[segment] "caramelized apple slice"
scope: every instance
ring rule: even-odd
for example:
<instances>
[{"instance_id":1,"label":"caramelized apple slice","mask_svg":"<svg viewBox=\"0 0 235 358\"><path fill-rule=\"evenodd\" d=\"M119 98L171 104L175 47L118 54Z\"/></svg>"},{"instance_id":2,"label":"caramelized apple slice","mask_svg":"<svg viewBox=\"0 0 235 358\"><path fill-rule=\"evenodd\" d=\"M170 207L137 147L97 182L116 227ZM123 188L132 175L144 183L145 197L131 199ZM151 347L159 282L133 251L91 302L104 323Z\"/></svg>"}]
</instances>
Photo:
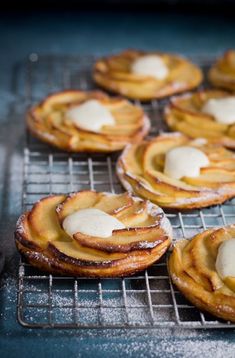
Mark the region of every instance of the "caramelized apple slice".
<instances>
[{"instance_id":1,"label":"caramelized apple slice","mask_svg":"<svg viewBox=\"0 0 235 358\"><path fill-rule=\"evenodd\" d=\"M224 279L225 286L226 284L229 288L231 290L235 293L235 278L233 277L229 277L231 276L227 277Z\"/></svg>"},{"instance_id":2,"label":"caramelized apple slice","mask_svg":"<svg viewBox=\"0 0 235 358\"><path fill-rule=\"evenodd\" d=\"M143 227L137 228L131 228L128 230L123 229L121 230L114 230L111 237L107 238L101 238L88 236L81 233L77 233L73 236L76 241L81 245L86 247L93 248L101 250L105 252L128 252L133 250L144 249L148 249L153 248L157 246L167 239L166 233L164 233L162 229L156 227L153 231L153 228Z\"/></svg>"},{"instance_id":3,"label":"caramelized apple slice","mask_svg":"<svg viewBox=\"0 0 235 358\"><path fill-rule=\"evenodd\" d=\"M116 260L120 260L126 257L128 255L121 253L107 253L97 250L90 248L86 248L82 246L77 242L71 241L72 242L54 241L50 243L48 248L52 251L54 255L60 259L64 259L66 262L70 262L79 261L79 264L90 265L92 266L97 264L102 265L106 265L111 262Z\"/></svg>"},{"instance_id":4,"label":"caramelized apple slice","mask_svg":"<svg viewBox=\"0 0 235 358\"><path fill-rule=\"evenodd\" d=\"M119 220L127 227L140 227L147 226L155 224L156 220L156 217L152 216L151 215L149 208L148 202L140 199L139 200L135 199L132 205L133 206L128 207L124 210L119 211L112 216L114 216Z\"/></svg>"},{"instance_id":5,"label":"caramelized apple slice","mask_svg":"<svg viewBox=\"0 0 235 358\"><path fill-rule=\"evenodd\" d=\"M54 240L60 237L65 237L66 233L61 229L57 215L56 211L56 207L65 199L65 195L58 195L54 196L48 197L41 200L35 204L28 217L29 224L31 229L35 234L37 236L48 241Z\"/></svg>"},{"instance_id":6,"label":"caramelized apple slice","mask_svg":"<svg viewBox=\"0 0 235 358\"><path fill-rule=\"evenodd\" d=\"M133 202L132 198L129 193L119 194L120 195L114 194L109 194L105 193L105 195L100 196L100 198L98 202L94 205L94 208L101 210L111 215L122 211L129 207L133 204ZM112 196L114 200L112 200Z\"/></svg>"},{"instance_id":7,"label":"caramelized apple slice","mask_svg":"<svg viewBox=\"0 0 235 358\"><path fill-rule=\"evenodd\" d=\"M92 207L103 211L110 214L116 214L124 210L132 205L132 200L131 196L127 193L122 194L118 195L105 193L105 194L94 192L96 191L81 191L81 192L73 194L67 197L65 201L60 204L56 209L60 222L62 222L66 217L74 212L87 208ZM114 200L111 200L113 196Z\"/></svg>"},{"instance_id":8,"label":"caramelized apple slice","mask_svg":"<svg viewBox=\"0 0 235 358\"><path fill-rule=\"evenodd\" d=\"M61 223L68 215L69 215L79 210L84 209L91 207L93 207L95 204L99 199L101 195L101 194L98 193L94 191L85 190L75 193L73 193L67 196L65 200L57 206L56 211L58 215L58 217Z\"/></svg>"}]
</instances>

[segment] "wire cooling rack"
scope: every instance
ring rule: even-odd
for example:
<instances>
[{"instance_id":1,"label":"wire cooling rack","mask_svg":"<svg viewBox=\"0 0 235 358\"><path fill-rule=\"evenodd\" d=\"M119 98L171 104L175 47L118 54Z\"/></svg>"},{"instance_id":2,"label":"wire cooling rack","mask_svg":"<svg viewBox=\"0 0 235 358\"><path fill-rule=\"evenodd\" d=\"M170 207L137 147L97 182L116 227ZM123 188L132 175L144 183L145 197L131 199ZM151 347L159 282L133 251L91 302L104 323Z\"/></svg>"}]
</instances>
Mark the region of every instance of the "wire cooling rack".
<instances>
[{"instance_id":1,"label":"wire cooling rack","mask_svg":"<svg viewBox=\"0 0 235 358\"><path fill-rule=\"evenodd\" d=\"M24 327L71 328L98 328L102 327L121 328L181 327L192 328L220 328L235 327L235 324L219 321L210 315L202 313L190 304L171 283L167 271L166 256L161 261L153 265L147 270L132 277L108 279L95 279L53 276L40 272L32 267L21 259L19 266L18 301L18 320ZM24 174L22 210L29 210L35 201L48 194L65 193L90 188L99 191L123 192L123 190L115 174L115 166L117 155L89 154L68 154L53 149L31 137L27 133L24 154ZM19 86L18 95L23 97L27 104L31 105L51 92L67 88L93 89L94 85L89 74L94 60L93 56L81 57L58 57L48 56L40 57L33 53L18 73L24 86ZM179 238L189 238L198 232L208 228L230 224L234 222L235 214L235 200L222 205L200 210L195 210L188 213L177 213L168 211L167 215L173 225L175 241ZM142 105L151 119L152 125L151 136L165 129L162 120L162 110L167 100L155 101ZM192 58L205 69L210 64L211 58Z\"/></svg>"}]
</instances>

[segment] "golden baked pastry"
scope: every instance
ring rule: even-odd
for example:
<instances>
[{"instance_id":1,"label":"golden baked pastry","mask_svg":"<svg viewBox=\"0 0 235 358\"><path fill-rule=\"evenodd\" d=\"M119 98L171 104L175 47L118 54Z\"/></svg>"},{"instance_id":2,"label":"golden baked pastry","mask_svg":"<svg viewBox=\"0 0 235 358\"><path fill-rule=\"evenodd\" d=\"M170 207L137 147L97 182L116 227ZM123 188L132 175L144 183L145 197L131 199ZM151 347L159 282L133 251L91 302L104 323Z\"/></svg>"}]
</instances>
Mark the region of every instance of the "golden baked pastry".
<instances>
[{"instance_id":1,"label":"golden baked pastry","mask_svg":"<svg viewBox=\"0 0 235 358\"><path fill-rule=\"evenodd\" d=\"M81 191L74 194L49 196L36 203L30 211L23 214L17 222L15 236L17 248L33 266L48 272L65 275L96 277L112 277L130 275L147 267L160 258L170 245L172 233L170 223L161 209L148 201L136 198L127 193L122 194L100 193L93 191ZM94 215L93 210L99 211L113 220L117 220L124 228L112 230L110 236L98 237L96 233L106 229L107 224L102 223L101 218L88 215ZM68 218L74 220L71 225L83 225L83 230L78 231L77 227L68 230ZM93 235L84 234L84 225L88 225L89 230L95 230ZM85 217L78 219L78 215L84 214L85 209Z\"/></svg>"},{"instance_id":2,"label":"golden baked pastry","mask_svg":"<svg viewBox=\"0 0 235 358\"><path fill-rule=\"evenodd\" d=\"M223 56L219 58L215 64L213 65L209 71L208 76L210 81L214 86L222 88L233 91L235 91L235 50L229 50L225 52Z\"/></svg>"},{"instance_id":3,"label":"golden baked pastry","mask_svg":"<svg viewBox=\"0 0 235 358\"><path fill-rule=\"evenodd\" d=\"M164 117L169 127L174 131L179 131L193 138L204 137L210 139L211 141L218 142L229 148L235 149L235 123L217 122L215 116L207 113L203 110L205 105L208 101L231 98L231 94L227 92L218 90L204 90L194 93L188 93L184 95L175 97L170 100L170 104L165 109ZM235 118L235 111L234 113L234 120Z\"/></svg>"},{"instance_id":4,"label":"golden baked pastry","mask_svg":"<svg viewBox=\"0 0 235 358\"><path fill-rule=\"evenodd\" d=\"M201 310L206 311L220 318L235 322L235 277L229 276L225 277L221 277L217 270L217 263L219 250L226 241L226 245L235 239L235 225L224 227L225 228L207 230L197 235L191 240L181 240L177 242L169 259L168 266L169 272L173 282L184 295L190 301ZM225 268L225 261L230 258L226 258L227 253L222 257L222 264Z\"/></svg>"},{"instance_id":5,"label":"golden baked pastry","mask_svg":"<svg viewBox=\"0 0 235 358\"><path fill-rule=\"evenodd\" d=\"M124 99L111 97L101 92L88 92L76 90L67 90L49 96L30 110L27 115L27 124L31 133L40 139L54 146L67 151L76 152L110 152L120 150L125 147L126 143L139 141L148 133L149 127L149 120L140 107L136 106ZM108 116L108 120L113 120L112 125L102 125L102 127L97 129L98 120L103 120L102 116ZM80 111L79 115L81 116L81 107L83 122L81 128L81 122L77 123L74 119L77 115L76 111ZM92 116L97 116L97 112L100 117L93 120ZM84 109L84 105L89 103L89 108ZM73 121L70 117L73 110Z\"/></svg>"},{"instance_id":6,"label":"golden baked pastry","mask_svg":"<svg viewBox=\"0 0 235 358\"><path fill-rule=\"evenodd\" d=\"M185 91L197 87L201 82L203 78L201 70L195 65L184 58L177 55L155 52L148 53L148 52L133 50L127 50L119 54L106 57L99 60L95 63L93 76L96 83L103 88L112 92L117 93L132 99L137 99L143 101L148 101L152 99L161 98ZM138 59L148 56L152 57L157 56L162 63L160 61L160 76L156 77L144 73L140 73L137 71L133 72L133 65ZM149 65L154 72L154 63L151 62ZM146 63L143 64L144 70L141 72L146 72Z\"/></svg>"},{"instance_id":7,"label":"golden baked pastry","mask_svg":"<svg viewBox=\"0 0 235 358\"><path fill-rule=\"evenodd\" d=\"M137 144L127 146L119 158L117 164L117 174L125 189L129 190L141 197L148 199L164 208L187 209L201 208L220 203L235 196L235 155L230 151L219 145L206 143L204 139L196 140L192 141L187 137L179 133L166 133L147 141ZM207 166L201 168L197 176L184 176L180 179L175 179L164 173L168 153L176 148L186 147L186 153L188 147L196 149L196 151L200 150L200 155L206 158L209 162ZM191 169L194 169L194 159L184 159L178 158L177 165L181 165L181 169L187 168L190 162Z\"/></svg>"}]
</instances>

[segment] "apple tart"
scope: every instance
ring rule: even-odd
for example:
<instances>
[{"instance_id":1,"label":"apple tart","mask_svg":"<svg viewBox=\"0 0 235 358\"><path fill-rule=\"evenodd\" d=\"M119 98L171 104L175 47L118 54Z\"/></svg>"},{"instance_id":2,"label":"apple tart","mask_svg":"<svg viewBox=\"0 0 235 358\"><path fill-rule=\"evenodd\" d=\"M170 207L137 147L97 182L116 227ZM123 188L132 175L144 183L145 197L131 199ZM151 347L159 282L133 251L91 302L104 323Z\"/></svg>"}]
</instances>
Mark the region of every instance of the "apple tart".
<instances>
[{"instance_id":1,"label":"apple tart","mask_svg":"<svg viewBox=\"0 0 235 358\"><path fill-rule=\"evenodd\" d=\"M226 200L235 196L235 157L234 153L217 144L210 144L207 140L203 138L192 140L180 133L166 133L138 144L127 145L117 162L117 174L124 188L143 198L148 199L164 208L185 209L185 210L205 207L223 202Z\"/></svg>"},{"instance_id":2,"label":"apple tart","mask_svg":"<svg viewBox=\"0 0 235 358\"><path fill-rule=\"evenodd\" d=\"M225 52L223 56L218 59L217 62L210 68L208 76L210 81L214 86L222 88L233 91L235 91L235 50L229 50Z\"/></svg>"},{"instance_id":3,"label":"apple tart","mask_svg":"<svg viewBox=\"0 0 235 358\"><path fill-rule=\"evenodd\" d=\"M162 209L148 201L133 197L129 193L115 194L91 191L82 191L66 195L55 195L44 198L35 204L31 210L23 214L18 220L15 233L16 244L19 251L25 256L29 263L38 268L48 272L64 275L96 277L114 277L130 275L144 269L160 258L171 244L172 234L171 226Z\"/></svg>"},{"instance_id":4,"label":"apple tart","mask_svg":"<svg viewBox=\"0 0 235 358\"><path fill-rule=\"evenodd\" d=\"M103 88L112 92L117 93L129 98L143 101L147 101L154 99L161 98L185 91L196 87L202 82L203 76L201 70L195 65L186 59L177 55L155 52L146 52L134 50L127 50L118 54L106 57L99 60L95 63L93 75L95 82Z\"/></svg>"},{"instance_id":5,"label":"apple tart","mask_svg":"<svg viewBox=\"0 0 235 358\"><path fill-rule=\"evenodd\" d=\"M179 131L193 138L202 137L208 138L211 141L218 142L229 148L235 149L235 96L233 96L228 92L217 90L205 90L194 93L190 93L172 98L169 105L165 108L165 120L170 128L175 131Z\"/></svg>"},{"instance_id":6,"label":"apple tart","mask_svg":"<svg viewBox=\"0 0 235 358\"><path fill-rule=\"evenodd\" d=\"M168 266L169 272L173 282L184 295L190 301L197 307L202 310L210 313L220 318L235 322L235 267L234 263L235 241L235 225L224 227L225 228L207 230L197 235L191 240L180 240L175 246L169 259Z\"/></svg>"},{"instance_id":7,"label":"apple tart","mask_svg":"<svg viewBox=\"0 0 235 358\"><path fill-rule=\"evenodd\" d=\"M40 139L56 147L67 151L76 152L109 152L121 150L127 143L141 140L149 132L149 120L141 108L122 98L112 98L101 92L88 92L76 90L67 90L49 96L43 101L35 106L28 112L27 119L27 124L30 132Z\"/></svg>"}]
</instances>

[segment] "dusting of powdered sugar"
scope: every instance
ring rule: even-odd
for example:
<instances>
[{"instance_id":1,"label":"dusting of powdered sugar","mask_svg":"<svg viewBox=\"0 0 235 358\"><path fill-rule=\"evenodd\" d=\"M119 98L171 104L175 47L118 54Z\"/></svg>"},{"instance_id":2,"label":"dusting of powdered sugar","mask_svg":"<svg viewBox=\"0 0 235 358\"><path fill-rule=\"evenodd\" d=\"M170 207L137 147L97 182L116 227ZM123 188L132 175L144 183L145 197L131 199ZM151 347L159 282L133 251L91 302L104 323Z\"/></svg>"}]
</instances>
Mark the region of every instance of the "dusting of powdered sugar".
<instances>
[{"instance_id":1,"label":"dusting of powdered sugar","mask_svg":"<svg viewBox=\"0 0 235 358\"><path fill-rule=\"evenodd\" d=\"M118 357L122 356L143 358L148 357L181 358L199 358L203 357L212 358L234 358L233 331L186 330L181 328L133 329L94 329L64 330L60 329L47 331L40 329L36 331L23 328L16 322L17 284L16 278L8 278L4 280L1 292L3 298L3 304L1 308L1 318L2 322L1 331L6 343L9 338L14 344L14 339L23 333L25 337L33 335L38 341L42 340L44 346L54 339L54 346L61 351L68 349L78 357L87 357L96 352L96 357L107 356ZM85 323L90 324L99 322L99 325L107 325L113 322L123 324L125 317L123 306L123 299L119 294L116 298L114 291L112 298L107 298L103 292L103 307L99 303L99 292L91 292L85 291L79 291L78 302L78 315ZM70 310L74 303L72 291L68 290L54 289L52 296L53 311L52 316L54 320L70 323L73 317ZM148 304L148 300L140 291L127 295L126 304L129 314L130 323L135 324L150 322L149 310L141 306ZM48 301L48 285L41 286L40 279L24 285L24 289L31 292L28 297L24 296L24 302L30 304L45 305ZM33 309L26 316L28 323L34 323L38 318ZM39 295L34 294L39 288L43 291ZM73 280L68 279L67 284L73 286ZM45 311L45 322L48 318L46 310L42 310L42 315ZM25 346L20 349L24 352ZM123 308L111 308L114 306ZM85 283L90 285L89 281ZM79 351L76 350L79 345Z\"/></svg>"},{"instance_id":2,"label":"dusting of powdered sugar","mask_svg":"<svg viewBox=\"0 0 235 358\"><path fill-rule=\"evenodd\" d=\"M24 235L25 233L24 221L26 216L27 215L23 214L18 218L16 225L17 233L21 234L19 235Z\"/></svg>"}]
</instances>

